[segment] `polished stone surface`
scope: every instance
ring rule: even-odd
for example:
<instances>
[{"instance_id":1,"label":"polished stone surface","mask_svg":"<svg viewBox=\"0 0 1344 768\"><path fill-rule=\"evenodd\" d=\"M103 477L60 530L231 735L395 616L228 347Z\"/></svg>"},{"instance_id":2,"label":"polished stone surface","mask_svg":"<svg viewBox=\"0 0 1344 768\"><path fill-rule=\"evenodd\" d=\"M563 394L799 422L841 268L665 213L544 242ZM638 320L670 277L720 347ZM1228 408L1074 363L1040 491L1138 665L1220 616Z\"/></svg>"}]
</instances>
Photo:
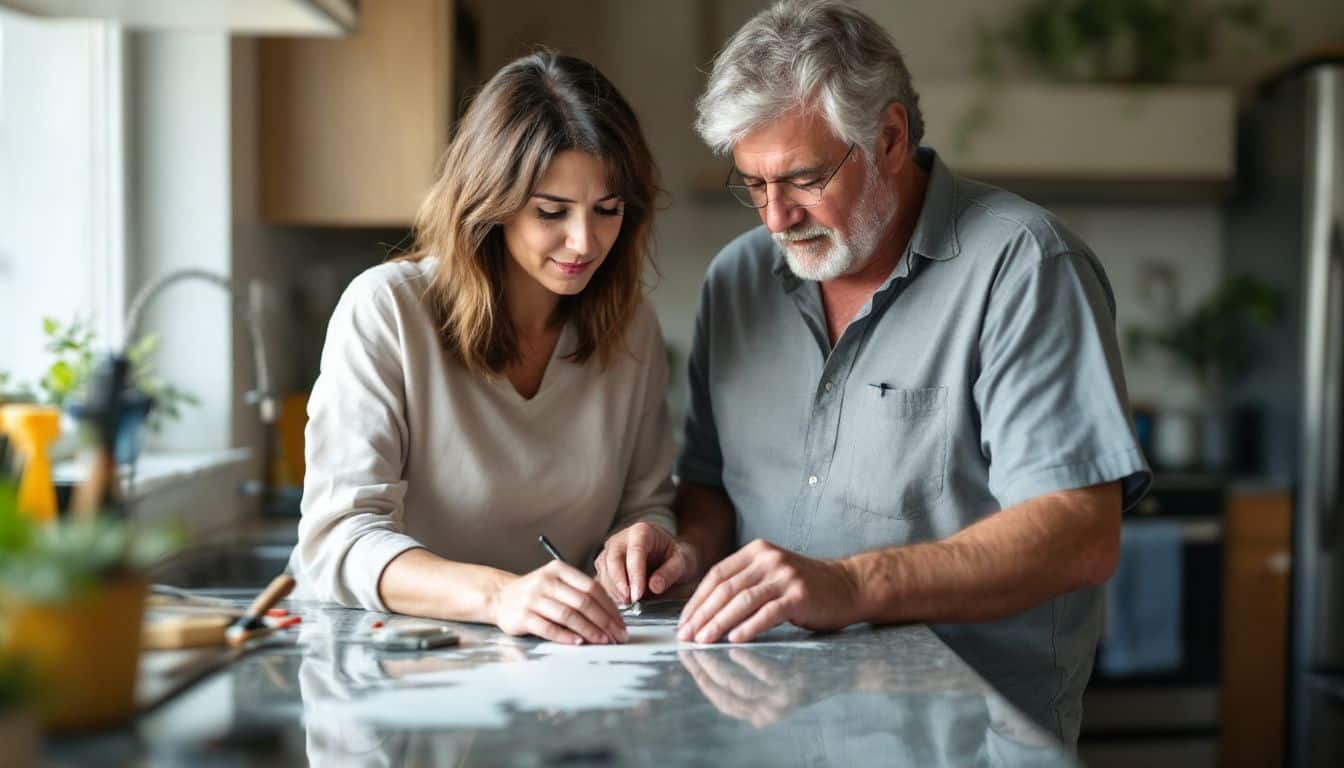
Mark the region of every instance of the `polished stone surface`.
<instances>
[{"instance_id":1,"label":"polished stone surface","mask_svg":"<svg viewBox=\"0 0 1344 768\"><path fill-rule=\"evenodd\" d=\"M425 652L386 652L368 642L373 621L423 623L419 620L292 602L289 609L303 617L300 629L259 648L149 712L124 732L49 741L44 757L52 764L212 765L635 765L639 766L726 765L812 766L829 765L1077 765L1073 755L1017 712L925 627L855 627L837 634L815 635L787 626L755 642L741 646L680 644L674 638L677 604L649 604L641 617L626 617L632 639L628 645L569 647L507 636L489 626L457 625L461 646Z\"/></svg>"}]
</instances>

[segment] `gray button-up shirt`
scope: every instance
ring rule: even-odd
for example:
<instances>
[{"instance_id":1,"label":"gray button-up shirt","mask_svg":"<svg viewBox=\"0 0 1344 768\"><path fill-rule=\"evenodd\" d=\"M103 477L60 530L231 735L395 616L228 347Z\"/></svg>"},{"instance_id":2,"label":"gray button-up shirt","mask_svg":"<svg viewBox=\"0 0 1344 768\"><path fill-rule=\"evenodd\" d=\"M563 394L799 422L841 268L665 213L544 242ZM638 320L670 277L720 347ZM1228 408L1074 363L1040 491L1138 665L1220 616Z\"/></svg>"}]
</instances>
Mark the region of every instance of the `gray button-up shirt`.
<instances>
[{"instance_id":1,"label":"gray button-up shirt","mask_svg":"<svg viewBox=\"0 0 1344 768\"><path fill-rule=\"evenodd\" d=\"M931 150L921 148L917 159L931 171L924 206L902 260L831 348L819 288L794 276L765 228L754 229L725 246L711 265L702 294L690 364L691 401L678 471L681 481L723 487L736 508L739 543L761 538L811 557L834 558L876 548L942 539L1001 509L1050 492L1122 480L1126 509L1141 498L1152 478L1130 426L1126 391L1114 324L1115 302L1102 266L1086 245L1045 210L1002 190L953 176ZM933 626L934 631L1013 702L1069 745L1077 741L1083 690L1090 674L1102 616L1101 590L1085 588L997 622Z\"/></svg>"}]
</instances>

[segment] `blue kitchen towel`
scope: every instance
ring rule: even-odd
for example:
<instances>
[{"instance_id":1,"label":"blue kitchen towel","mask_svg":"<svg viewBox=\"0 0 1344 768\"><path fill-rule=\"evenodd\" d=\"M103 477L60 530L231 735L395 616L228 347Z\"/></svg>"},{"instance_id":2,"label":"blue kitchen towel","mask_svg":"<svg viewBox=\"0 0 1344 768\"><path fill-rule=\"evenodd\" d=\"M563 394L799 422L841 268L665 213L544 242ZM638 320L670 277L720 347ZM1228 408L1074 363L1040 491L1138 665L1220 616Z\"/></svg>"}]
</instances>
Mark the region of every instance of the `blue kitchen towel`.
<instances>
[{"instance_id":1,"label":"blue kitchen towel","mask_svg":"<svg viewBox=\"0 0 1344 768\"><path fill-rule=\"evenodd\" d=\"M1119 677L1167 672L1179 668L1183 661L1182 638L1182 596L1183 538L1181 524L1169 521L1149 520L1141 522L1126 523L1122 530L1121 551L1117 570L1107 585L1105 625L1099 660L1100 670L1108 676Z\"/></svg>"}]
</instances>

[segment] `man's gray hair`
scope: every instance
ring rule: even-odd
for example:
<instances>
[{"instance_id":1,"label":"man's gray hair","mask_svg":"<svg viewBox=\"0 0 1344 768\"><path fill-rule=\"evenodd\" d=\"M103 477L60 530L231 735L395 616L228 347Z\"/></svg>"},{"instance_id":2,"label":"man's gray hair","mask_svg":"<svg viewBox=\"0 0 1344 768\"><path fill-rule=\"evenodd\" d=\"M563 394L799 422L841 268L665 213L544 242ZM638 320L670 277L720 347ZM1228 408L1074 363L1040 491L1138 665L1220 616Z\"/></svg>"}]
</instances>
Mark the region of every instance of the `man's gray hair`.
<instances>
[{"instance_id":1,"label":"man's gray hair","mask_svg":"<svg viewBox=\"0 0 1344 768\"><path fill-rule=\"evenodd\" d=\"M697 101L696 131L717 154L728 154L739 140L758 127L793 110L819 109L838 138L858 145L870 160L882 125L882 113L892 101L902 103L909 117L908 142L913 148L921 143L924 127L916 93L901 54L886 31L869 16L837 0L782 0L749 20L716 56L705 93Z\"/></svg>"}]
</instances>

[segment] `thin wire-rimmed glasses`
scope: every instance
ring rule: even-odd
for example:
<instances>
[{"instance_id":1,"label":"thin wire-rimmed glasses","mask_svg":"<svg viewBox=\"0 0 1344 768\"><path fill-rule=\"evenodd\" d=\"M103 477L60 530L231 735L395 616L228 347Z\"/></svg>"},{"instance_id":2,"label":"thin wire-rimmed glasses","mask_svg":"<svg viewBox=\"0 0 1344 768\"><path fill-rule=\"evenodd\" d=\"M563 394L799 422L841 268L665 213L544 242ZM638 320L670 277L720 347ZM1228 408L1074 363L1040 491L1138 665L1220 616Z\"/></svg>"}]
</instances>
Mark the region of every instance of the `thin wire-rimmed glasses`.
<instances>
[{"instance_id":1,"label":"thin wire-rimmed glasses","mask_svg":"<svg viewBox=\"0 0 1344 768\"><path fill-rule=\"evenodd\" d=\"M797 207L812 207L820 204L825 188L844 165L856 145L852 142L842 160L828 173L823 177L811 178L779 179L769 182L762 180L752 183L747 183L736 166L731 167L724 186L734 198L744 206L755 209L765 208L770 201L768 190L770 182L778 185L782 191L781 196L789 205Z\"/></svg>"}]
</instances>

